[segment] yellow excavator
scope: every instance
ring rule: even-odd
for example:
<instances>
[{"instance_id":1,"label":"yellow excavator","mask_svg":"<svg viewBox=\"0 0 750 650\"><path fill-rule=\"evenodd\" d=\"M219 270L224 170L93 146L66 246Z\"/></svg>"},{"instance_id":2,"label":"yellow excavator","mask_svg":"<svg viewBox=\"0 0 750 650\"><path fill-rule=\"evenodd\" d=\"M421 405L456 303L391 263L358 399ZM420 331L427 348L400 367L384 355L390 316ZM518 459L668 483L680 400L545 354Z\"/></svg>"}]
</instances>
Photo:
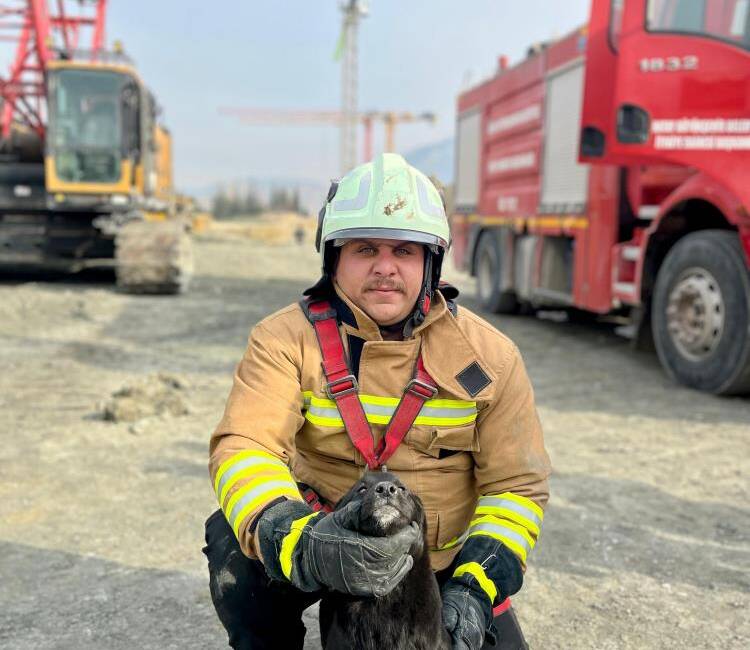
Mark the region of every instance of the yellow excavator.
<instances>
[{"instance_id":1,"label":"yellow excavator","mask_svg":"<svg viewBox=\"0 0 750 650\"><path fill-rule=\"evenodd\" d=\"M47 34L43 35L45 21L34 15L44 3L28 2L29 24L39 31L18 40L33 43L27 52L19 51L7 79L0 77L0 98L2 102L0 142L0 267L51 267L73 271L96 266L114 266L118 284L125 292L178 294L186 289L192 272L192 252L188 220L178 208L172 180L171 136L159 121L159 106L131 63L119 48L107 53L95 39L93 48L81 53L70 47L49 47L63 23L63 18L47 15ZM13 72L35 58L39 78L36 84ZM106 2L94 2L97 20L103 21ZM64 20L72 25L73 13L67 12ZM48 47L38 47L40 37ZM33 110L35 101L43 110Z\"/></svg>"}]
</instances>

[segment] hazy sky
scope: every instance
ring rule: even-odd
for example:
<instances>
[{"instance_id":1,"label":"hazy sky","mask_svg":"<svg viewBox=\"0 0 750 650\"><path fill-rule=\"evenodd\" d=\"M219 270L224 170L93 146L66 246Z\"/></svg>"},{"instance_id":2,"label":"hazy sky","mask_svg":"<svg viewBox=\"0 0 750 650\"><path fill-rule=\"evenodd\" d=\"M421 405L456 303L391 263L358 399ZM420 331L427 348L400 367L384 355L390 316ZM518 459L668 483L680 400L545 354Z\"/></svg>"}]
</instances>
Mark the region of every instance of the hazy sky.
<instances>
[{"instance_id":1,"label":"hazy sky","mask_svg":"<svg viewBox=\"0 0 750 650\"><path fill-rule=\"evenodd\" d=\"M109 0L107 41L120 38L164 108L165 121L174 135L176 184L184 191L208 186L220 181L250 177L290 177L323 180L336 175L338 168L338 130L331 126L278 127L250 126L218 113L220 105L304 109L338 109L340 102L340 67L333 57L340 28L338 0L210 0ZM562 35L586 21L590 0L370 0L370 14L360 26L360 109L435 111L438 116L437 126L405 125L397 130L397 149L403 151L451 136L453 130L456 96L468 79L475 82L491 74L501 53L517 61L530 43ZM375 149L382 147L382 133L375 131Z\"/></svg>"}]
</instances>

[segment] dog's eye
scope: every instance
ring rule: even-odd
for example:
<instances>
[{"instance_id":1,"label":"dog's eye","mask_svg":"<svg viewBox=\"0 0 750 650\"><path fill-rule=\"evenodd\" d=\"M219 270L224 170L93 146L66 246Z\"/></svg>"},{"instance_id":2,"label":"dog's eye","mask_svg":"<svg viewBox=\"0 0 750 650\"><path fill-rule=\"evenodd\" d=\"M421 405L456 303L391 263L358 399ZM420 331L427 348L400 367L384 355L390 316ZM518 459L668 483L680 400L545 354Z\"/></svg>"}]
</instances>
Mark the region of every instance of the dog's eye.
<instances>
[{"instance_id":1,"label":"dog's eye","mask_svg":"<svg viewBox=\"0 0 750 650\"><path fill-rule=\"evenodd\" d=\"M367 491L367 487L364 485L363 485L358 488L358 493L362 493Z\"/></svg>"},{"instance_id":2,"label":"dog's eye","mask_svg":"<svg viewBox=\"0 0 750 650\"><path fill-rule=\"evenodd\" d=\"M405 492L406 488L402 486L399 487L400 491Z\"/></svg>"}]
</instances>

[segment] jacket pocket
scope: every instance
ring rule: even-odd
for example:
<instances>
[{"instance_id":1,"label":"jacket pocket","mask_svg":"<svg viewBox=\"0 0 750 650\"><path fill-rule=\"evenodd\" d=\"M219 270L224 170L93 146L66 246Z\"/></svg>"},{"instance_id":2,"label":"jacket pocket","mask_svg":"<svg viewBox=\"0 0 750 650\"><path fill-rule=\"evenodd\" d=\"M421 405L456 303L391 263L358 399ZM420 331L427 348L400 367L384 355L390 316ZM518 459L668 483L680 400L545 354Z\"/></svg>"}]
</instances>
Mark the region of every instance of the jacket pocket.
<instances>
[{"instance_id":1,"label":"jacket pocket","mask_svg":"<svg viewBox=\"0 0 750 650\"><path fill-rule=\"evenodd\" d=\"M434 549L438 547L439 527L439 513L432 511L425 511L425 515L427 523L427 544L429 549Z\"/></svg>"},{"instance_id":2,"label":"jacket pocket","mask_svg":"<svg viewBox=\"0 0 750 650\"><path fill-rule=\"evenodd\" d=\"M477 452L480 451L478 436L474 423L455 427L433 427L431 431L431 440L429 449Z\"/></svg>"}]
</instances>

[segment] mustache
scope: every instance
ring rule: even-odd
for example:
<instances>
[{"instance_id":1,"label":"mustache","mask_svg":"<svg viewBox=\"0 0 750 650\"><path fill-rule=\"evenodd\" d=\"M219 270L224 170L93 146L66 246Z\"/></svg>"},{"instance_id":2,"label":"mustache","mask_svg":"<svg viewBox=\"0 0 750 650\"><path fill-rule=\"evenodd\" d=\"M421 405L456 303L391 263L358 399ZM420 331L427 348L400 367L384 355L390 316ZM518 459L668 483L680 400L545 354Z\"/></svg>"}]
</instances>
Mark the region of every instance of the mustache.
<instances>
[{"instance_id":1,"label":"mustache","mask_svg":"<svg viewBox=\"0 0 750 650\"><path fill-rule=\"evenodd\" d=\"M364 287L365 291L378 290L391 290L398 291L402 293L405 293L406 288L404 283L399 281L387 279L381 280L373 280L366 283Z\"/></svg>"}]
</instances>

